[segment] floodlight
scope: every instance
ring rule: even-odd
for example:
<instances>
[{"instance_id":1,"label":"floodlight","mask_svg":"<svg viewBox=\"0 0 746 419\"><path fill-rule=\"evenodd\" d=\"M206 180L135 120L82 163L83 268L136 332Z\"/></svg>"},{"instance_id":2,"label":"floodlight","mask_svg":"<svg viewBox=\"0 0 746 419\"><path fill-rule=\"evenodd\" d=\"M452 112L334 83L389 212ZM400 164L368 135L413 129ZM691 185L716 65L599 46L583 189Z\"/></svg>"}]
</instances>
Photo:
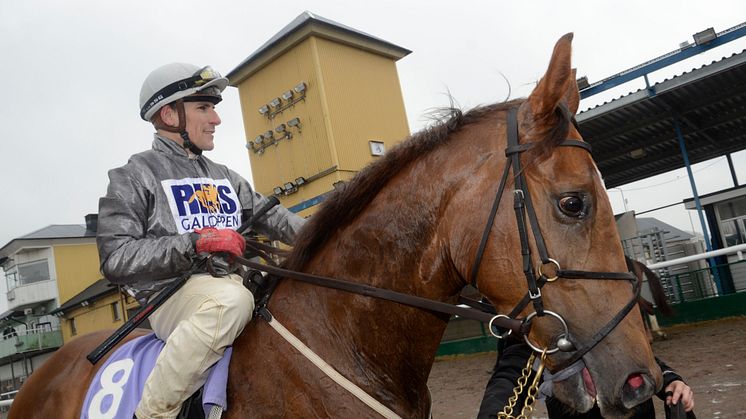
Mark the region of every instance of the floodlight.
<instances>
[{"instance_id":1,"label":"floodlight","mask_svg":"<svg viewBox=\"0 0 746 419\"><path fill-rule=\"evenodd\" d=\"M272 130L269 130L262 134L262 136L265 140L269 140L273 138L274 137L273 132Z\"/></svg>"},{"instance_id":2,"label":"floodlight","mask_svg":"<svg viewBox=\"0 0 746 419\"><path fill-rule=\"evenodd\" d=\"M287 101L291 100L294 94L295 93L291 90L286 90L288 91L283 92L281 96L283 100Z\"/></svg>"},{"instance_id":3,"label":"floodlight","mask_svg":"<svg viewBox=\"0 0 746 419\"><path fill-rule=\"evenodd\" d=\"M281 102L279 97L276 97L269 102L269 105L274 108L278 108L279 107Z\"/></svg>"},{"instance_id":4,"label":"floodlight","mask_svg":"<svg viewBox=\"0 0 746 419\"><path fill-rule=\"evenodd\" d=\"M583 76L583 77L577 79L577 84L578 90L583 90L589 87L590 85L587 76Z\"/></svg>"},{"instance_id":5,"label":"floodlight","mask_svg":"<svg viewBox=\"0 0 746 419\"><path fill-rule=\"evenodd\" d=\"M306 183L306 179L303 177L299 177L295 179L295 184L299 186L300 186Z\"/></svg>"},{"instance_id":6,"label":"floodlight","mask_svg":"<svg viewBox=\"0 0 746 419\"><path fill-rule=\"evenodd\" d=\"M305 92L307 86L305 82L300 82L295 86L293 90L299 94Z\"/></svg>"},{"instance_id":7,"label":"floodlight","mask_svg":"<svg viewBox=\"0 0 746 419\"><path fill-rule=\"evenodd\" d=\"M275 187L274 186L273 192L275 195L279 195L283 193L283 188L279 186Z\"/></svg>"},{"instance_id":8,"label":"floodlight","mask_svg":"<svg viewBox=\"0 0 746 419\"><path fill-rule=\"evenodd\" d=\"M259 113L263 115L264 115L269 112L269 109L267 105L264 105L259 108Z\"/></svg>"},{"instance_id":9,"label":"floodlight","mask_svg":"<svg viewBox=\"0 0 746 419\"><path fill-rule=\"evenodd\" d=\"M717 35L713 28L711 27L705 30L694 34L693 37L696 45L701 45L706 44L716 39Z\"/></svg>"},{"instance_id":10,"label":"floodlight","mask_svg":"<svg viewBox=\"0 0 746 419\"><path fill-rule=\"evenodd\" d=\"M286 125L284 124L279 124L275 129L276 132L281 133L286 131Z\"/></svg>"},{"instance_id":11,"label":"floodlight","mask_svg":"<svg viewBox=\"0 0 746 419\"><path fill-rule=\"evenodd\" d=\"M291 127L295 127L300 125L300 119L297 117L287 121L287 125Z\"/></svg>"}]
</instances>

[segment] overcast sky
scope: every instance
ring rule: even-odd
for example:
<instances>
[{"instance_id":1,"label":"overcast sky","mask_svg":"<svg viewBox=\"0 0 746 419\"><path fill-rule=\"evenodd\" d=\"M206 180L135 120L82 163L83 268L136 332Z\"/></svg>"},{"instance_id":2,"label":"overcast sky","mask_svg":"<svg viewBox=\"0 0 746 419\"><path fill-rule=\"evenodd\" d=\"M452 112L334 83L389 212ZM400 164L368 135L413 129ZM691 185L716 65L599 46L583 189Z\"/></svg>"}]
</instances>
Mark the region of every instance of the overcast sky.
<instances>
[{"instance_id":1,"label":"overcast sky","mask_svg":"<svg viewBox=\"0 0 746 419\"><path fill-rule=\"evenodd\" d=\"M447 91L465 108L506 99L511 85L511 98L526 96L546 67L553 44L563 33L574 32L574 65L593 82L673 50L694 33L713 26L718 32L746 21L746 6L741 0L700 2L680 1L491 1L381 0L364 2L338 1L142 1L0 0L0 92L0 126L3 130L0 170L5 183L0 214L0 245L50 224L83 224L84 214L97 212L97 199L105 193L108 169L124 164L130 155L150 147L152 128L138 118L138 95L143 78L155 67L174 61L209 64L226 74L305 9L414 51L397 63L410 129L416 132L428 123L427 110L448 105ZM216 134L216 150L207 155L251 179L237 92L229 87L219 108L223 122ZM681 200L692 195L683 170L622 187L628 208L641 211ZM723 158L694 166L700 194L732 186ZM653 75L654 82L745 49L743 38L676 67ZM685 230L693 230L687 213L680 207L651 214ZM581 104L581 110L642 87L642 80ZM741 180L746 179L746 158L741 152L734 156ZM621 193L616 190L609 192L616 212L623 211Z\"/></svg>"}]
</instances>

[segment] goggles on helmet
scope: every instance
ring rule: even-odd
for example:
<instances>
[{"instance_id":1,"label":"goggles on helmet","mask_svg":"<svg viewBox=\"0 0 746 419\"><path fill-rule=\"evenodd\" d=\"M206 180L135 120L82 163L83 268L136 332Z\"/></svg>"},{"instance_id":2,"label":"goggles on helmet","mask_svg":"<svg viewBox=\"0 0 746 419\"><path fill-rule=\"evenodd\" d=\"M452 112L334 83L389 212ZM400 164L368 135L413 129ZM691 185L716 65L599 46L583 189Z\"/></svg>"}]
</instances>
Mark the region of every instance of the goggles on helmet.
<instances>
[{"instance_id":1,"label":"goggles on helmet","mask_svg":"<svg viewBox=\"0 0 746 419\"><path fill-rule=\"evenodd\" d=\"M209 66L206 66L199 70L192 77L177 81L166 86L151 97L142 108L140 114L143 119L147 112L163 100L166 99L179 92L193 89L197 89L214 80L222 78L221 74Z\"/></svg>"}]
</instances>

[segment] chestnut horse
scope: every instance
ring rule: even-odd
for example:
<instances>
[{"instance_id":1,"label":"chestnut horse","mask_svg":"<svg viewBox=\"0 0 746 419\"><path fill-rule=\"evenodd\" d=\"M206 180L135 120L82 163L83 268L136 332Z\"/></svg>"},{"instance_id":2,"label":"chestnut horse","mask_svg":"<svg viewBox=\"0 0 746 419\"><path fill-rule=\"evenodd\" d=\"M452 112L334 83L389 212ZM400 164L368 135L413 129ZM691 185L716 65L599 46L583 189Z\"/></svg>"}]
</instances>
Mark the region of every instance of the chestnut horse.
<instances>
[{"instance_id":1,"label":"chestnut horse","mask_svg":"<svg viewBox=\"0 0 746 419\"><path fill-rule=\"evenodd\" d=\"M327 200L303 230L285 266L292 270L348 280L443 302L453 302L474 273L475 285L501 313L506 313L527 293L522 244L536 256L543 248L562 268L598 274L626 271L624 255L602 179L571 118L580 103L570 58L572 33L558 40L547 71L528 98L477 108L465 113L453 109L449 118L413 136L364 169L349 184ZM427 379L450 316L392 302L290 280L282 280L267 305L275 319L347 379L403 418L428 418L431 410ZM583 371L553 386L556 396L581 413L597 403L605 417L624 417L633 406L647 399L661 386L661 372L656 365L639 315L622 311L636 297L628 281L586 280L563 277L541 288L543 306L565 319L576 348L594 340L617 313L622 313L615 325L582 355ZM380 416L315 367L264 321L256 318L235 342L228 385L229 418L268 417L367 418ZM9 418L78 417L88 384L97 369L84 356L106 336L100 333L70 341L28 379L15 400ZM529 195L542 238L540 246L535 229L527 242L519 238L512 188L524 183L521 196ZM506 154L509 121L514 121L519 142L521 169L510 177L492 218L492 200L509 159ZM556 319L535 317L528 339L542 346L552 346L560 332ZM554 371L573 355L572 349L547 356L547 368ZM542 264L532 255L531 265ZM522 316L533 312L531 305Z\"/></svg>"}]
</instances>

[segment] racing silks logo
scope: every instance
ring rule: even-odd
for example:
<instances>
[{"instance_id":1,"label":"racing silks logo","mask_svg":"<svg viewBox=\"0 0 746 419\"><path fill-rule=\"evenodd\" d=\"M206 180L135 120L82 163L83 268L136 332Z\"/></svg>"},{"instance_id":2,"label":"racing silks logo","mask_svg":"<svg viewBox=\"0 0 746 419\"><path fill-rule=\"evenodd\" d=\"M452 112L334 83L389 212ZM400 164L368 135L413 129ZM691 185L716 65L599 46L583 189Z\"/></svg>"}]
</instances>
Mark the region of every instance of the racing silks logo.
<instances>
[{"instance_id":1,"label":"racing silks logo","mask_svg":"<svg viewBox=\"0 0 746 419\"><path fill-rule=\"evenodd\" d=\"M206 208L210 213L219 213L221 208L218 193L218 189L214 184L201 185L201 189L195 190L193 194L189 199L187 203L191 204L196 199L202 207Z\"/></svg>"},{"instance_id":2,"label":"racing silks logo","mask_svg":"<svg viewBox=\"0 0 746 419\"><path fill-rule=\"evenodd\" d=\"M227 179L191 178L171 179L162 181L162 186L168 200L174 220L181 234L201 227L231 228L236 229L240 224L240 204L236 193Z\"/></svg>"}]
</instances>

